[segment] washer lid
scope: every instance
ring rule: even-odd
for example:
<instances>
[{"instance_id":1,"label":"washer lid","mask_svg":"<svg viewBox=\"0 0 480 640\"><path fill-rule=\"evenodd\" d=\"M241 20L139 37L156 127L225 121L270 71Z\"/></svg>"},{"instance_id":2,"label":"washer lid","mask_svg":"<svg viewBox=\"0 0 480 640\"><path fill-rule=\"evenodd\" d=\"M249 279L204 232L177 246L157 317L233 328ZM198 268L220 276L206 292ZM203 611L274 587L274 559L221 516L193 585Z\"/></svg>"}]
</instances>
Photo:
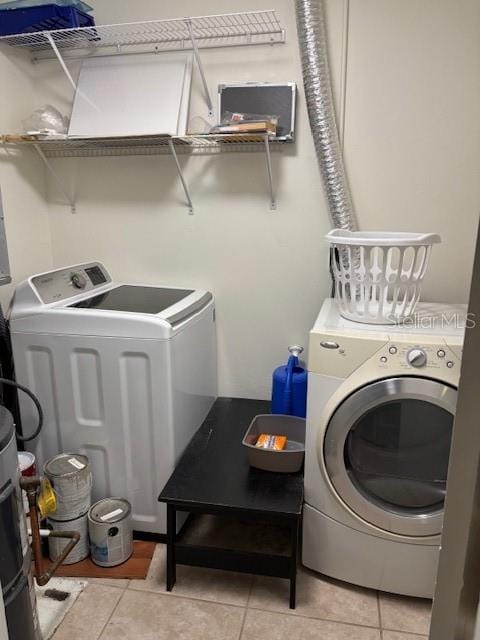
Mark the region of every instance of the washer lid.
<instances>
[{"instance_id":1,"label":"washer lid","mask_svg":"<svg viewBox=\"0 0 480 640\"><path fill-rule=\"evenodd\" d=\"M149 284L113 283L104 266L99 263L86 263L31 277L17 286L10 312L10 327L12 336L19 334L30 334L110 337L167 340L172 338L185 327L188 321L213 306L213 294L204 290L171 286L158 286Z\"/></svg>"},{"instance_id":2,"label":"washer lid","mask_svg":"<svg viewBox=\"0 0 480 640\"><path fill-rule=\"evenodd\" d=\"M108 291L80 301L70 306L73 308L86 308L138 313L157 314L172 306L192 294L194 290L155 287L132 285L122 285Z\"/></svg>"},{"instance_id":3,"label":"washer lid","mask_svg":"<svg viewBox=\"0 0 480 640\"><path fill-rule=\"evenodd\" d=\"M205 307L213 298L211 292L188 289L135 285L119 285L94 296L86 298L66 307L72 310L79 309L83 311L87 310L98 311L143 314L147 316L154 316L174 327Z\"/></svg>"},{"instance_id":4,"label":"washer lid","mask_svg":"<svg viewBox=\"0 0 480 640\"><path fill-rule=\"evenodd\" d=\"M11 439L14 432L14 425L13 418L10 412L4 407L0 405L0 452L4 449Z\"/></svg>"}]
</instances>

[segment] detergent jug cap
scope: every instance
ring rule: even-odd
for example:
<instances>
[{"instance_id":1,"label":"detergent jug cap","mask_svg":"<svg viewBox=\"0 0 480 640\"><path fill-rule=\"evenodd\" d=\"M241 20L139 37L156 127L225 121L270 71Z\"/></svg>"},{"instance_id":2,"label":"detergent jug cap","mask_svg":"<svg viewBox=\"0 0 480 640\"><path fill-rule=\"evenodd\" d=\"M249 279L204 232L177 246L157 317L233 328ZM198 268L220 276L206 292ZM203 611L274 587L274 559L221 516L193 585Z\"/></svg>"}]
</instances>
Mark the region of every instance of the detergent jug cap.
<instances>
[{"instance_id":1,"label":"detergent jug cap","mask_svg":"<svg viewBox=\"0 0 480 640\"><path fill-rule=\"evenodd\" d=\"M289 351L291 355L298 357L304 350L304 347L299 345L293 345L288 347L288 351Z\"/></svg>"}]
</instances>

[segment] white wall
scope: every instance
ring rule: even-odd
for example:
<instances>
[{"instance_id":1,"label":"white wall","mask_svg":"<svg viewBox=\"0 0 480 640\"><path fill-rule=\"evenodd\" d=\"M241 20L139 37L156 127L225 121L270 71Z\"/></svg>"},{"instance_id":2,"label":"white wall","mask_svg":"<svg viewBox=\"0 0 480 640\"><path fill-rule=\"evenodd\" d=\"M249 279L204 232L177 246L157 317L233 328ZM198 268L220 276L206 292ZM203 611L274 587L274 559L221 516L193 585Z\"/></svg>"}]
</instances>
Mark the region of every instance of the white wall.
<instances>
[{"instance_id":1,"label":"white wall","mask_svg":"<svg viewBox=\"0 0 480 640\"><path fill-rule=\"evenodd\" d=\"M367 229L435 231L442 235L443 244L433 250L431 267L426 279L425 294L432 300L465 301L468 295L480 201L480 3L476 0L404 0L397 2L382 0L351 0L348 61L346 78L347 100L345 135L346 160L355 202L361 224Z\"/></svg>"},{"instance_id":2,"label":"white wall","mask_svg":"<svg viewBox=\"0 0 480 640\"><path fill-rule=\"evenodd\" d=\"M212 95L220 82L240 80L295 80L300 88L297 146L272 159L278 198L278 211L270 212L264 154L230 154L219 157L181 159L195 206L195 216L189 216L171 157L83 159L55 161L58 168L78 188L78 213L73 217L62 204L51 205L51 226L56 266L96 258L103 260L119 280L204 287L213 291L217 299L220 395L269 397L271 370L286 359L288 344L304 343L322 300L328 294L327 259L321 238L330 228L305 109L291 0L274 1L288 34L288 44L202 52ZM239 3L229 0L163 2L161 6L148 0L131 3L115 3L110 0L95 1L98 21L133 20L239 10ZM197 73L190 115L206 115ZM57 84L56 65L48 63L48 82L58 94L71 95L66 83ZM271 8L271 0L250 0L242 3L242 9ZM341 37L341 10L332 15L337 39ZM52 184L52 200L60 199Z\"/></svg>"},{"instance_id":3,"label":"white wall","mask_svg":"<svg viewBox=\"0 0 480 640\"><path fill-rule=\"evenodd\" d=\"M195 204L195 216L188 216L172 160L167 157L58 160L55 164L77 195L78 213L73 217L51 184L49 205L54 265L60 266L96 258L104 261L117 279L210 288L217 296L220 395L268 397L272 368L284 360L286 345L305 341L322 300L329 292L326 249L321 238L330 227L305 108L296 34L293 0L246 0L240 5L232 0L183 0L122 2L94 0L97 22L152 19L275 7L287 31L287 45L205 51L204 58L209 85L213 95L219 82L241 80L297 81L299 91L296 145L273 158L279 210L269 212L264 160L262 154L234 154L218 157L181 159ZM329 36L338 110L342 115L341 86L345 86L345 154L360 224L363 228L439 231L445 244L435 250L424 298L463 302L467 295L479 198L480 135L478 117L480 97L480 46L477 39L480 8L471 0L407 0L398 3L381 0L327 0ZM47 98L67 110L72 96L54 61L36 66L42 80L37 86L37 101ZM205 114L198 77L193 88L191 116ZM348 43L347 67L342 69L343 43Z\"/></svg>"},{"instance_id":4,"label":"white wall","mask_svg":"<svg viewBox=\"0 0 480 640\"><path fill-rule=\"evenodd\" d=\"M13 281L11 285L0 288L0 300L5 311L15 283L22 280L33 273L52 268L52 251L47 208L45 176L41 162L30 153L7 152L0 146L0 188L2 195L11 271ZM35 102L33 77L34 71L29 61L24 56L14 55L8 49L6 55L0 55L0 133L15 133L20 131L20 121L29 115Z\"/></svg>"}]
</instances>

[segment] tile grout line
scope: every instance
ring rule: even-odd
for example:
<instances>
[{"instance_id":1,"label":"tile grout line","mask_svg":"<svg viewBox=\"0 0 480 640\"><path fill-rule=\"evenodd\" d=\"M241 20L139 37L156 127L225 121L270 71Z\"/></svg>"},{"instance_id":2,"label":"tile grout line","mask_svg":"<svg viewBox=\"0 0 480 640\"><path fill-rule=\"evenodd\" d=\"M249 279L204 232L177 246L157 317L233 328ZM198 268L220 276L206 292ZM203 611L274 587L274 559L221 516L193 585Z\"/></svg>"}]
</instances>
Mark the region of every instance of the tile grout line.
<instances>
[{"instance_id":1,"label":"tile grout line","mask_svg":"<svg viewBox=\"0 0 480 640\"><path fill-rule=\"evenodd\" d=\"M380 640L383 640L384 638L382 624L381 606L380 603L380 593L381 592L377 591L377 605L378 615L380 634Z\"/></svg>"},{"instance_id":2,"label":"tile grout line","mask_svg":"<svg viewBox=\"0 0 480 640\"><path fill-rule=\"evenodd\" d=\"M171 598L171 597L184 599L196 602L200 602L238 608L265 611L282 615L297 616L304 619L343 624L348 626L372 629L380 629L381 638L383 638L383 630L397 632L415 636L426 637L418 633L399 629L389 628L383 629L380 602L380 591L376 594L378 614L379 618L379 626L347 621L338 619L308 616L297 612L292 613L290 609L283 611L265 609L258 605L256 606L250 604L255 579L254 575L249 588L246 605L236 604L229 602L210 600L202 598L185 595L147 589L141 589L131 586L131 580L127 587L111 587L113 588L120 589L125 592L129 591L133 591L137 593L147 593L156 595L162 597ZM119 600L101 633L99 640L124 594L123 594ZM244 615L241 632L242 633L246 615Z\"/></svg>"},{"instance_id":3,"label":"tile grout line","mask_svg":"<svg viewBox=\"0 0 480 640\"><path fill-rule=\"evenodd\" d=\"M254 585L255 577L253 577L249 587L246 604L242 605L228 603L202 599L189 596L169 594L145 589L139 589L131 588L130 583L124 587L119 587L108 585L100 585L109 588L120 590L122 593L96 639L101 640L109 623L114 615L126 593L132 591L139 593L147 593L161 597L167 598L172 596L178 598L205 603L237 608L244 609L244 613L238 638L240 640L243 633L247 615L249 609L257 611L268 611L275 614L295 616L312 621L319 621L345 625L357 628L374 629L379 630L381 639L383 639L383 631L391 631L400 633L417 638L429 638L424 634L392 628L383 628L382 623L380 600L380 592L377 592L377 604L380 627L369 625L328 618L307 616L299 613L292 614L289 609L283 611L267 610L258 606L251 606L250 603ZM88 583L93 585L96 583ZM63 625L63 621L59 628Z\"/></svg>"},{"instance_id":4,"label":"tile grout line","mask_svg":"<svg viewBox=\"0 0 480 640\"><path fill-rule=\"evenodd\" d=\"M253 590L254 585L256 577L254 576L256 575L252 575L251 578L250 586L247 598L246 607L247 608L249 608L250 605L250 601Z\"/></svg>"},{"instance_id":5,"label":"tile grout line","mask_svg":"<svg viewBox=\"0 0 480 640\"><path fill-rule=\"evenodd\" d=\"M173 592L160 591L149 589L141 589L133 587L130 587L126 590L131 591L138 593L146 593L160 596L161 597L186 599L190 601L207 603L238 608L243 609L247 605L215 600L211 600L203 598L181 594L177 594Z\"/></svg>"},{"instance_id":6,"label":"tile grout line","mask_svg":"<svg viewBox=\"0 0 480 640\"><path fill-rule=\"evenodd\" d=\"M359 627L369 629L379 629L378 625L371 625L331 618L309 616L298 613L291 613L287 603L284 611L263 608L260 606L252 606L250 602L253 589L253 581L252 581L246 605L235 604L223 601L216 601L180 594L176 595L173 591L169 593L146 589L137 589L131 586L127 590L139 593L147 593L165 598L176 598L185 599L190 601L199 602L243 609L246 608L257 611L262 611L282 615L287 615L293 617L299 617L304 619L341 624L354 627Z\"/></svg>"},{"instance_id":7,"label":"tile grout line","mask_svg":"<svg viewBox=\"0 0 480 640\"><path fill-rule=\"evenodd\" d=\"M349 626L366 628L371 629L379 629L378 625L370 625L331 618L315 617L297 613L292 613L287 604L285 611L261 608L261 606L254 606L250 605L251 594L253 590L253 582L252 580L246 605L235 604L230 602L210 600L181 594L175 594L173 591L169 593L165 592L146 589L140 589L133 587L129 587L127 591L134 591L137 593L146 593L165 598L176 598L185 599L190 601L199 602L243 609L248 608L257 611L263 611L276 614L287 615L293 617L298 617L309 620L319 620L325 622L331 622L339 624L344 624Z\"/></svg>"},{"instance_id":8,"label":"tile grout line","mask_svg":"<svg viewBox=\"0 0 480 640\"><path fill-rule=\"evenodd\" d=\"M289 608L284 611L263 608L260 606L254 606L250 605L251 594L253 590L253 580L249 590L246 606L223 601L207 600L207 599L179 594L163 592L145 589L137 589L129 586L128 590L138 593L146 593L166 598L176 598L185 599L191 601L243 609L250 609L256 611L262 611L282 615L286 615L314 621L319 621L345 625L355 627L359 627L367 629L373 629L382 631L382 628L377 625L368 625L363 623L353 622L331 618L309 616L298 613L291 613ZM393 631L399 633L405 633L409 635L424 637L420 634L413 632L399 629L387 628L386 631ZM379 613L380 625L381 623L381 617Z\"/></svg>"},{"instance_id":9,"label":"tile grout line","mask_svg":"<svg viewBox=\"0 0 480 640\"><path fill-rule=\"evenodd\" d=\"M281 611L272 609L266 609L259 606L255 606L249 605L249 608L253 610L266 612L274 614L287 615L293 618L297 617L309 620L314 620L333 623L342 624L355 627L359 627L367 629L373 629L378 630L380 626L375 625L353 622L332 618L318 617L308 616L303 614L297 613L291 613L289 609L285 611Z\"/></svg>"},{"instance_id":10,"label":"tile grout line","mask_svg":"<svg viewBox=\"0 0 480 640\"><path fill-rule=\"evenodd\" d=\"M99 583L92 582L88 582L88 585L94 586L98 586L115 589L119 590L124 591L129 588L127 587L129 586L123 586L111 584Z\"/></svg>"},{"instance_id":11,"label":"tile grout line","mask_svg":"<svg viewBox=\"0 0 480 640\"><path fill-rule=\"evenodd\" d=\"M101 631L96 640L100 640L113 616L126 593L127 593L128 587L125 587L122 594L113 608L112 611L107 620L103 626Z\"/></svg>"},{"instance_id":12,"label":"tile grout line","mask_svg":"<svg viewBox=\"0 0 480 640\"><path fill-rule=\"evenodd\" d=\"M377 590L377 597L378 609L380 628L381 640L383 640L384 636L383 631L391 631L395 633L400 633L413 636L411 637L426 638L429 636L424 636L424 634L392 628L386 627L383 626L383 623L381 611L381 592Z\"/></svg>"},{"instance_id":13,"label":"tile grout line","mask_svg":"<svg viewBox=\"0 0 480 640\"><path fill-rule=\"evenodd\" d=\"M398 633L414 637L415 638L428 638L428 635L421 633L410 631L402 630L391 628L386 627L382 629L385 631L392 632L399 634Z\"/></svg>"},{"instance_id":14,"label":"tile grout line","mask_svg":"<svg viewBox=\"0 0 480 640\"><path fill-rule=\"evenodd\" d=\"M241 640L243 633L248 612L248 608L251 594L253 589L254 577L255 576L251 576L251 578L248 592L247 599L245 605L244 613L242 621L238 638L238 640Z\"/></svg>"}]
</instances>

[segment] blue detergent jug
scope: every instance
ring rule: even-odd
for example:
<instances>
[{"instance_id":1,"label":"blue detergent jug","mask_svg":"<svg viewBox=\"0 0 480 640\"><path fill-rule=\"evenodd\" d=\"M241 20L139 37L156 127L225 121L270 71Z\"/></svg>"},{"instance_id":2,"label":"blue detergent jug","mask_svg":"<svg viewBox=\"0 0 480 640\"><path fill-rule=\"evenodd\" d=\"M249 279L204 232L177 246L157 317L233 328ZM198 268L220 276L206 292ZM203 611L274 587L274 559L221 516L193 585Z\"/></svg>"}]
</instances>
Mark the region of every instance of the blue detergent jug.
<instances>
[{"instance_id":1,"label":"blue detergent jug","mask_svg":"<svg viewBox=\"0 0 480 640\"><path fill-rule=\"evenodd\" d=\"M303 367L299 366L298 356L303 352L303 347L295 345L289 347L290 356L287 364L276 368L273 374L272 391L272 405L271 410L273 414L283 414L292 415L300 417L306 417L307 383L307 372Z\"/></svg>"}]
</instances>

